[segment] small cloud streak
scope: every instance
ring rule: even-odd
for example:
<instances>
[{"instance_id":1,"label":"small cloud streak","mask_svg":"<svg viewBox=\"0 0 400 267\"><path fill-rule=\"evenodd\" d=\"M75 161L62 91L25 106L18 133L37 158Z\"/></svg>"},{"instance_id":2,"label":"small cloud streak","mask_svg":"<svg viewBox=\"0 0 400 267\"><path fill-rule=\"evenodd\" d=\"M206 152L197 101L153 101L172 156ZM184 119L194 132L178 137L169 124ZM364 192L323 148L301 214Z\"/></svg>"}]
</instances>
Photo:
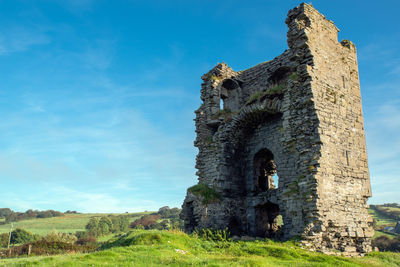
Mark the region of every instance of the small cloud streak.
<instances>
[{"instance_id":1,"label":"small cloud streak","mask_svg":"<svg viewBox=\"0 0 400 267\"><path fill-rule=\"evenodd\" d=\"M373 193L370 203L399 202L400 200L398 194L398 186L400 183L400 161L400 135L398 134L400 131L400 102L389 102L379 107L378 107L366 122L366 128L369 162L371 173L371 181Z\"/></svg>"},{"instance_id":2,"label":"small cloud streak","mask_svg":"<svg viewBox=\"0 0 400 267\"><path fill-rule=\"evenodd\" d=\"M4 27L0 32L0 55L5 55L13 53L25 51L29 49L30 47L38 45L42 45L50 43L50 39L45 33L41 32L34 28L30 28L14 27L8 28Z\"/></svg>"}]
</instances>

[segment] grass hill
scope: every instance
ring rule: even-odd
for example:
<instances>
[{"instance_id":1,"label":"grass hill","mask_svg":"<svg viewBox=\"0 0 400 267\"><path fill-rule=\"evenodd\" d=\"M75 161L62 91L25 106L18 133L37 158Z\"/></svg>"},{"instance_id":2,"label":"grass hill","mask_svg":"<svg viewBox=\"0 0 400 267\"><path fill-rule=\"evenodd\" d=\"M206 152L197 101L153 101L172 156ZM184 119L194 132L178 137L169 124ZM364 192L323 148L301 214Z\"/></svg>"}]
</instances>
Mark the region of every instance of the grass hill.
<instances>
[{"instance_id":1,"label":"grass hill","mask_svg":"<svg viewBox=\"0 0 400 267\"><path fill-rule=\"evenodd\" d=\"M19 221L13 223L13 228L22 228L31 232L35 234L44 235L49 233L54 230L56 230L59 232L70 233L74 233L77 231L85 231L85 225L87 224L91 217L97 217L106 216L110 214L93 214L87 213L85 214L65 214L64 216L47 218L38 218ZM126 214L127 213L122 214L131 216L130 221L133 221L143 215L150 212L142 212L140 213L132 213ZM7 233L10 231L11 223L0 225L0 233ZM112 214L115 215L120 215L118 214Z\"/></svg>"},{"instance_id":2,"label":"grass hill","mask_svg":"<svg viewBox=\"0 0 400 267\"><path fill-rule=\"evenodd\" d=\"M225 241L217 242L205 240L179 231L135 230L111 240L103 245L100 251L88 254L61 255L42 257L17 258L0 260L0 266L163 266L167 265L174 266L400 266L400 253L378 252L371 253L362 258L347 258L322 254L303 250L294 242L276 242L268 240L244 241Z\"/></svg>"}]
</instances>

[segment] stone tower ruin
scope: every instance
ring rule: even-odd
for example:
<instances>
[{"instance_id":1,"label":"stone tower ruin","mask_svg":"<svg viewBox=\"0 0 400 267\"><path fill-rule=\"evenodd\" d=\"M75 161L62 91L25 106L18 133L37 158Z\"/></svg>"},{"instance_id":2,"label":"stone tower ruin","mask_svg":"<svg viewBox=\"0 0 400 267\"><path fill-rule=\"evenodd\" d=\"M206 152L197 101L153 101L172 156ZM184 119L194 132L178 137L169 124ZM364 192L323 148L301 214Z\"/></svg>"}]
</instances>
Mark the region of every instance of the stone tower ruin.
<instances>
[{"instance_id":1,"label":"stone tower ruin","mask_svg":"<svg viewBox=\"0 0 400 267\"><path fill-rule=\"evenodd\" d=\"M199 228L229 229L232 234L275 238L280 240L301 237L303 245L309 249L327 252L340 251L348 255L361 255L371 250L372 222L367 211L367 201L371 194L364 129L356 52L354 44L346 39L338 43L338 30L333 23L308 4L302 4L288 12L286 22L288 26L287 41L289 49L270 61L265 62L243 71L236 72L224 63L219 64L202 77L201 99L203 103L196 112L196 138L195 145L199 150L196 163L199 184L189 189L183 205L182 216L185 222L185 230L189 232Z\"/></svg>"}]
</instances>

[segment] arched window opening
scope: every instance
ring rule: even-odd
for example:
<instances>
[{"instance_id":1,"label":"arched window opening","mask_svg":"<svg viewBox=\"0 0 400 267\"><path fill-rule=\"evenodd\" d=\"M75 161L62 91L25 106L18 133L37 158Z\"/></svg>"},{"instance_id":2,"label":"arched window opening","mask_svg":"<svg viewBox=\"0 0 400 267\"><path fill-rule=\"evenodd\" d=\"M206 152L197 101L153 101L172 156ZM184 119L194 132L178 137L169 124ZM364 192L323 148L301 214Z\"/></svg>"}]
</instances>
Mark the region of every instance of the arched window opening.
<instances>
[{"instance_id":1,"label":"arched window opening","mask_svg":"<svg viewBox=\"0 0 400 267\"><path fill-rule=\"evenodd\" d=\"M290 72L290 68L288 67L280 67L272 73L272 75L267 80L273 84L277 84L287 78Z\"/></svg>"},{"instance_id":2,"label":"arched window opening","mask_svg":"<svg viewBox=\"0 0 400 267\"><path fill-rule=\"evenodd\" d=\"M220 97L220 101L219 106L221 111L222 110L226 108L226 104L225 101L228 97L228 92L226 88L222 87L221 86Z\"/></svg>"},{"instance_id":3,"label":"arched window opening","mask_svg":"<svg viewBox=\"0 0 400 267\"><path fill-rule=\"evenodd\" d=\"M224 100L221 96L220 101L219 105L221 111L222 110L224 109Z\"/></svg>"},{"instance_id":4,"label":"arched window opening","mask_svg":"<svg viewBox=\"0 0 400 267\"><path fill-rule=\"evenodd\" d=\"M228 90L233 90L238 88L239 86L238 82L232 79L227 79L223 81L222 86L224 88Z\"/></svg>"},{"instance_id":5,"label":"arched window opening","mask_svg":"<svg viewBox=\"0 0 400 267\"><path fill-rule=\"evenodd\" d=\"M255 187L255 191L260 192L269 190L274 189L278 187L278 180L275 162L274 161L274 157L271 151L263 149L255 154L253 164L254 162L254 171Z\"/></svg>"},{"instance_id":6,"label":"arched window opening","mask_svg":"<svg viewBox=\"0 0 400 267\"><path fill-rule=\"evenodd\" d=\"M276 172L275 172L272 177L275 189L276 188L278 188L279 182L279 178Z\"/></svg>"}]
</instances>

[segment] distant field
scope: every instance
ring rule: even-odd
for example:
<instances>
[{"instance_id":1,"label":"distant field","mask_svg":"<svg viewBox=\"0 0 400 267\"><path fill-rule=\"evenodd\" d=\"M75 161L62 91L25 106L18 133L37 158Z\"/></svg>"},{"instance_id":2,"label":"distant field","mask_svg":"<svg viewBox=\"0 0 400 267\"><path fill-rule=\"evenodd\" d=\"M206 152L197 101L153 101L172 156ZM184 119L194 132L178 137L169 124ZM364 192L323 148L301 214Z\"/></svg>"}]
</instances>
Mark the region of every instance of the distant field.
<instances>
[{"instance_id":1,"label":"distant field","mask_svg":"<svg viewBox=\"0 0 400 267\"><path fill-rule=\"evenodd\" d=\"M48 218L33 219L20 221L13 223L13 228L22 228L31 232L35 234L45 235L50 232L54 230L61 232L70 233L74 233L77 231L85 231L85 226L91 217L97 217L111 215L109 214L65 214L65 216ZM110 214L113 215L127 215L131 216L130 221L134 220L145 214L152 213L150 212L140 212L142 213L116 214ZM9 224L0 225L0 233L9 232L11 225Z\"/></svg>"},{"instance_id":2,"label":"distant field","mask_svg":"<svg viewBox=\"0 0 400 267\"><path fill-rule=\"evenodd\" d=\"M390 234L380 231L375 230L375 232L373 238L373 239L377 238L381 236L385 236L391 239L395 238L397 236L393 234Z\"/></svg>"},{"instance_id":3,"label":"distant field","mask_svg":"<svg viewBox=\"0 0 400 267\"><path fill-rule=\"evenodd\" d=\"M370 215L372 215L376 222L376 225L379 226L394 226L396 225L396 221L391 218L387 217L380 213L379 215L375 210L371 209L368 210L368 211ZM385 233L382 231L375 230L375 233L373 239L377 238L381 236L385 236L391 239L397 236L391 234ZM398 210L398 208L387 207L387 209L394 210Z\"/></svg>"},{"instance_id":4,"label":"distant field","mask_svg":"<svg viewBox=\"0 0 400 267\"><path fill-rule=\"evenodd\" d=\"M375 210L371 209L368 210L368 211L373 217L375 219L378 226L381 225L389 225L393 226L397 223L396 222L394 219L384 216L380 215L382 214L377 214Z\"/></svg>"},{"instance_id":5,"label":"distant field","mask_svg":"<svg viewBox=\"0 0 400 267\"><path fill-rule=\"evenodd\" d=\"M393 211L400 211L400 208L394 207L384 207L387 209Z\"/></svg>"}]
</instances>

